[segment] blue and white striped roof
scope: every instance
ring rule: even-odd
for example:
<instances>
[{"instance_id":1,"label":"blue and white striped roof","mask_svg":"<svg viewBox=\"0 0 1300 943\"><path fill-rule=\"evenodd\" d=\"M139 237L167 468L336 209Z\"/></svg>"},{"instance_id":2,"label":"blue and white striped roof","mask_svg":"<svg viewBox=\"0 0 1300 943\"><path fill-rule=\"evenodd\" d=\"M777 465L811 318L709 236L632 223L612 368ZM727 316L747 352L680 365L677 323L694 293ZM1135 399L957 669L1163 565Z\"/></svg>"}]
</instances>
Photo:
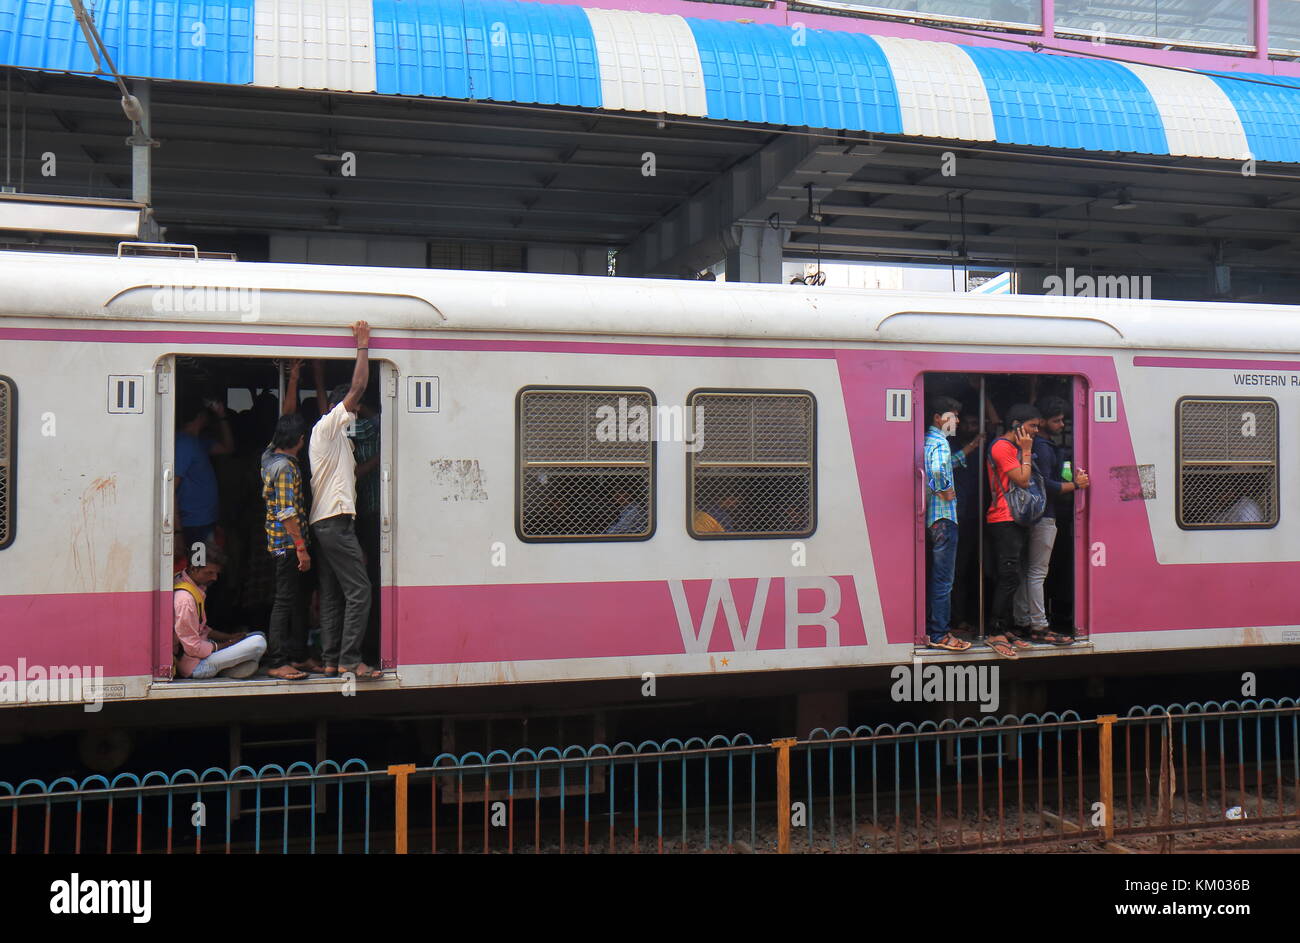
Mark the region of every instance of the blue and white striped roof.
<instances>
[{"instance_id":1,"label":"blue and white striped roof","mask_svg":"<svg viewBox=\"0 0 1300 943\"><path fill-rule=\"evenodd\" d=\"M505 0L87 0L120 71L128 76L270 87L547 104L1020 145L1225 159L1300 162L1300 81L1263 75L1197 73L1100 60L900 38ZM52 71L92 71L95 66L66 0L0 0L0 64Z\"/></svg>"}]
</instances>

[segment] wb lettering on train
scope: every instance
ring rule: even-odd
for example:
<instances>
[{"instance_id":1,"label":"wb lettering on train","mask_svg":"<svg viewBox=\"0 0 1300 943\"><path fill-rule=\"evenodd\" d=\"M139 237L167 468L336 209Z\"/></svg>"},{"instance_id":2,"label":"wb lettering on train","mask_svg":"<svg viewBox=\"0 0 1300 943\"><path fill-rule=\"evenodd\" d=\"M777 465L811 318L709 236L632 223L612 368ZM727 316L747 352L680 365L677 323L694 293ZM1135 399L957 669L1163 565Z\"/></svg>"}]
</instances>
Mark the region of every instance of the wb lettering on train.
<instances>
[{"instance_id":1,"label":"wb lettering on train","mask_svg":"<svg viewBox=\"0 0 1300 943\"><path fill-rule=\"evenodd\" d=\"M683 580L669 580L668 584L685 652L691 654L708 653L720 611L726 623L732 651L756 651L765 615L770 605L778 607L784 622L784 649L816 646L799 644L808 637L810 629L820 637L821 645L828 648L840 646L840 630L841 586L835 578L820 576L777 578L764 577L757 580L747 620L742 622L731 582L727 579L711 579L701 618L697 623L689 605ZM800 611L800 590L818 590L821 594L820 609ZM783 585L773 593L773 582Z\"/></svg>"}]
</instances>

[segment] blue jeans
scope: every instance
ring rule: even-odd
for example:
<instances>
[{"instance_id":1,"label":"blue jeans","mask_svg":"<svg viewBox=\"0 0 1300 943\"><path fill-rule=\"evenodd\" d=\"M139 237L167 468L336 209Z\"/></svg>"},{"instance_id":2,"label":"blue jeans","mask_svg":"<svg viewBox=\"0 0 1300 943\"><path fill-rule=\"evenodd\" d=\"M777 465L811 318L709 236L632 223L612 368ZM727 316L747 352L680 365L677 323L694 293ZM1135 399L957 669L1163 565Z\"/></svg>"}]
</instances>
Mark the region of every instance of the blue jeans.
<instances>
[{"instance_id":1,"label":"blue jeans","mask_svg":"<svg viewBox=\"0 0 1300 943\"><path fill-rule=\"evenodd\" d=\"M937 642L949 631L952 587L957 553L958 529L956 522L946 519L939 519L927 529L927 540L930 550L930 564L927 582L927 633L930 641Z\"/></svg>"}]
</instances>

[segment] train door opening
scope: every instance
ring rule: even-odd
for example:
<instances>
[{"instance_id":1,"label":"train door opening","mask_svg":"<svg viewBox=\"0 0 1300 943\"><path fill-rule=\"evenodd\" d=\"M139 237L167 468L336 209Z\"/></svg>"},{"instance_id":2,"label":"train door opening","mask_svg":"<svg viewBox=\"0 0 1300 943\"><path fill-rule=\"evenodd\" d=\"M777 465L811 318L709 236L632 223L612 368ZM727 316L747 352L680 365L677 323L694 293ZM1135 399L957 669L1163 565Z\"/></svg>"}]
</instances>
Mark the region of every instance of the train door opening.
<instances>
[{"instance_id":1,"label":"train door opening","mask_svg":"<svg viewBox=\"0 0 1300 943\"><path fill-rule=\"evenodd\" d=\"M326 359L302 361L269 358L175 356L159 363L159 446L162 469L160 593L157 676L171 676L170 588L175 574L185 567L191 546L210 539L225 560L220 577L208 591L205 606L209 625L222 632L268 631L275 590L274 558L268 549L261 460L281 415L295 410L307 421L307 441L298 457L307 514L311 509L310 430L319 419L329 390L350 380L355 361ZM392 365L372 360L368 385L350 438L356 463L356 530L371 588L369 619L362 646L362 661L369 666L392 665L392 641L380 629L393 620L381 607L392 579L390 526L383 514L393 466L392 417L383 392L396 386ZM296 616L305 624L309 656L320 659L320 597L315 542L308 540L312 563L304 578L303 601Z\"/></svg>"},{"instance_id":2,"label":"train door opening","mask_svg":"<svg viewBox=\"0 0 1300 943\"><path fill-rule=\"evenodd\" d=\"M1050 467L1053 480L1068 485L1059 489L1046 514L1055 522L1031 530L1025 542L1018 596L1010 614L1015 625L1046 631L1062 645L1086 637L1086 622L1082 541L1085 537L1084 499L1076 493L1085 454L1087 414L1083 411L1084 380L1071 375L1023 374L929 373L923 379L924 406L918 411L919 438L924 440L932 424L931 410L938 404L958 417L947 437L953 457L953 494L928 506L929 477L922 445L918 495L918 542L923 565L918 567L918 646L928 643L927 622L933 610L928 596L933 563L929 530L936 516L955 517L956 544L948 624L959 639L982 640L990 634L994 623L998 547L986 519L989 507L998 497L988 469L992 444L1009 429L1008 420L1022 404L1050 414L1041 420L1036 454Z\"/></svg>"}]
</instances>

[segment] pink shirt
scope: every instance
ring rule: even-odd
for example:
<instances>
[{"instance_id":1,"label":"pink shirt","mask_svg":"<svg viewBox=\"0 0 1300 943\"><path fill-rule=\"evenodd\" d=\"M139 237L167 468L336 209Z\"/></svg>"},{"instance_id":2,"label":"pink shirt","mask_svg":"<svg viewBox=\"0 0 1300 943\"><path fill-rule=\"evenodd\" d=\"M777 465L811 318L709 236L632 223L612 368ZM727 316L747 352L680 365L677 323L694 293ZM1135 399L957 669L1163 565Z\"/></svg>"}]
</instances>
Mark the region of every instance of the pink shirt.
<instances>
[{"instance_id":1,"label":"pink shirt","mask_svg":"<svg viewBox=\"0 0 1300 943\"><path fill-rule=\"evenodd\" d=\"M216 645L207 638L211 628L206 624L206 618L201 622L197 605L192 595L186 590L174 590L174 628L176 639L174 654L178 655L178 674L182 677L189 677L200 662L216 650ZM182 578L196 587L205 599L207 594L185 574Z\"/></svg>"}]
</instances>

